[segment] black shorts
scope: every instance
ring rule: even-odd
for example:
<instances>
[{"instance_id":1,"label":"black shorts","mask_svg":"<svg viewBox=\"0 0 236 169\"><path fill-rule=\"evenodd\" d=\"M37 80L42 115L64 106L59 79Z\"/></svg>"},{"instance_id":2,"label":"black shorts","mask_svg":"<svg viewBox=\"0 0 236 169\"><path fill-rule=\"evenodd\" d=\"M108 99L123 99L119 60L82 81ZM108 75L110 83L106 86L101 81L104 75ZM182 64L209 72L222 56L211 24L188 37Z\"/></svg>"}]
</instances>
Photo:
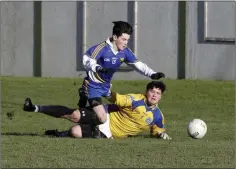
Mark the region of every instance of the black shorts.
<instances>
[{"instance_id":1,"label":"black shorts","mask_svg":"<svg viewBox=\"0 0 236 169\"><path fill-rule=\"evenodd\" d=\"M93 124L80 124L80 125L82 132L82 138L108 138L99 130L98 126L94 126Z\"/></svg>"}]
</instances>

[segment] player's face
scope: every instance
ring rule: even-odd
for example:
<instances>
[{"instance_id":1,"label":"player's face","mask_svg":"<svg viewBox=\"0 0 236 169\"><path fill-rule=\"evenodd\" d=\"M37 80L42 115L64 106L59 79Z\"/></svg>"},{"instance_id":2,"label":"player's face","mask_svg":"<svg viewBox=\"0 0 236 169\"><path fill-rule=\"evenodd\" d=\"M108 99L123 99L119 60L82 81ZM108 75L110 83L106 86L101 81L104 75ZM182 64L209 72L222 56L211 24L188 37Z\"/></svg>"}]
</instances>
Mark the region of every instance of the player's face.
<instances>
[{"instance_id":1,"label":"player's face","mask_svg":"<svg viewBox=\"0 0 236 169\"><path fill-rule=\"evenodd\" d=\"M148 104L151 106L157 104L161 98L162 94L161 90L158 88L152 88L154 89L149 89L146 94Z\"/></svg>"},{"instance_id":2,"label":"player's face","mask_svg":"<svg viewBox=\"0 0 236 169\"><path fill-rule=\"evenodd\" d=\"M127 47L128 41L130 37L131 36L125 33L124 32L121 36L117 37L118 36L113 36L113 38L115 42L115 44L118 50L123 50Z\"/></svg>"}]
</instances>

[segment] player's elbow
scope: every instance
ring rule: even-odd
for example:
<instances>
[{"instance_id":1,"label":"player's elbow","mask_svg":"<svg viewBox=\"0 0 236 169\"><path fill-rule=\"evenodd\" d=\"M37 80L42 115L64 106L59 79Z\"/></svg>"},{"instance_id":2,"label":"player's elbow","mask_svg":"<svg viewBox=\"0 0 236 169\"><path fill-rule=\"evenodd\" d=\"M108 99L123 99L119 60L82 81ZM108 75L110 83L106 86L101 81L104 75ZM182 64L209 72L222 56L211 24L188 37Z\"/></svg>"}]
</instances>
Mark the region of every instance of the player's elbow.
<instances>
[{"instance_id":1,"label":"player's elbow","mask_svg":"<svg viewBox=\"0 0 236 169\"><path fill-rule=\"evenodd\" d=\"M87 67L85 66L89 63L89 59L88 56L84 55L83 58L82 62L84 67Z\"/></svg>"}]
</instances>

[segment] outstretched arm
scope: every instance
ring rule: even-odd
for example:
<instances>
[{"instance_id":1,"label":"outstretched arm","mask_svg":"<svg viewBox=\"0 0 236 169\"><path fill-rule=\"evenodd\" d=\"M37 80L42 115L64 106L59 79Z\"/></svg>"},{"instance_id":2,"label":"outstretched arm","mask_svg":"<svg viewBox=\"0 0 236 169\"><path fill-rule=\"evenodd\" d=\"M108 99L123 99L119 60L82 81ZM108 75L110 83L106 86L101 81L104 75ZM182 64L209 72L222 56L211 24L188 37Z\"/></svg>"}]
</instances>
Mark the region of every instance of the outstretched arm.
<instances>
[{"instance_id":1,"label":"outstretched arm","mask_svg":"<svg viewBox=\"0 0 236 169\"><path fill-rule=\"evenodd\" d=\"M166 140L170 140L173 139L166 134L166 129L164 123L164 115L160 112L161 113L160 116L156 116L156 113L154 116L153 126L152 124L151 129L150 131L152 136L156 136L154 137L159 138Z\"/></svg>"},{"instance_id":2,"label":"outstretched arm","mask_svg":"<svg viewBox=\"0 0 236 169\"><path fill-rule=\"evenodd\" d=\"M127 63L127 64L132 66L136 71L143 75L150 77L152 79L157 80L161 78L164 78L165 77L164 73L160 72L156 72L154 71L144 63L138 60L135 62L131 63Z\"/></svg>"},{"instance_id":3,"label":"outstretched arm","mask_svg":"<svg viewBox=\"0 0 236 169\"><path fill-rule=\"evenodd\" d=\"M167 130L165 128L161 128L156 125L153 125L151 128L151 135L157 138L163 139L166 140L172 140L172 139L168 134L167 135L165 131Z\"/></svg>"},{"instance_id":4,"label":"outstretched arm","mask_svg":"<svg viewBox=\"0 0 236 169\"><path fill-rule=\"evenodd\" d=\"M132 66L135 70L141 74L146 76L149 77L154 80L159 80L157 79L163 78L165 77L164 73L160 72L156 72L154 71L144 63L140 61L137 59L136 58L133 52L129 49L127 49L126 52L126 56L125 63L128 65Z\"/></svg>"}]
</instances>

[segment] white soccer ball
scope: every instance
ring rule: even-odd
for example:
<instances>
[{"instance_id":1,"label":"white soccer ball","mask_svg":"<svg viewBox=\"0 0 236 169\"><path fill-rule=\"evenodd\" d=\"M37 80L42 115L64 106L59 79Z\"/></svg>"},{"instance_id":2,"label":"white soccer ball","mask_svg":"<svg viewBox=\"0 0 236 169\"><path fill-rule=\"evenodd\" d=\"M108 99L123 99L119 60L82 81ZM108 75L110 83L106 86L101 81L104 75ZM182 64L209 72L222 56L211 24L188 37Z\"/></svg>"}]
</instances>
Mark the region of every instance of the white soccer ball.
<instances>
[{"instance_id":1,"label":"white soccer ball","mask_svg":"<svg viewBox=\"0 0 236 169\"><path fill-rule=\"evenodd\" d=\"M205 122L203 120L199 119L194 119L190 121L187 127L187 131L189 136L195 139L199 139L204 137L207 132L207 126Z\"/></svg>"}]
</instances>

